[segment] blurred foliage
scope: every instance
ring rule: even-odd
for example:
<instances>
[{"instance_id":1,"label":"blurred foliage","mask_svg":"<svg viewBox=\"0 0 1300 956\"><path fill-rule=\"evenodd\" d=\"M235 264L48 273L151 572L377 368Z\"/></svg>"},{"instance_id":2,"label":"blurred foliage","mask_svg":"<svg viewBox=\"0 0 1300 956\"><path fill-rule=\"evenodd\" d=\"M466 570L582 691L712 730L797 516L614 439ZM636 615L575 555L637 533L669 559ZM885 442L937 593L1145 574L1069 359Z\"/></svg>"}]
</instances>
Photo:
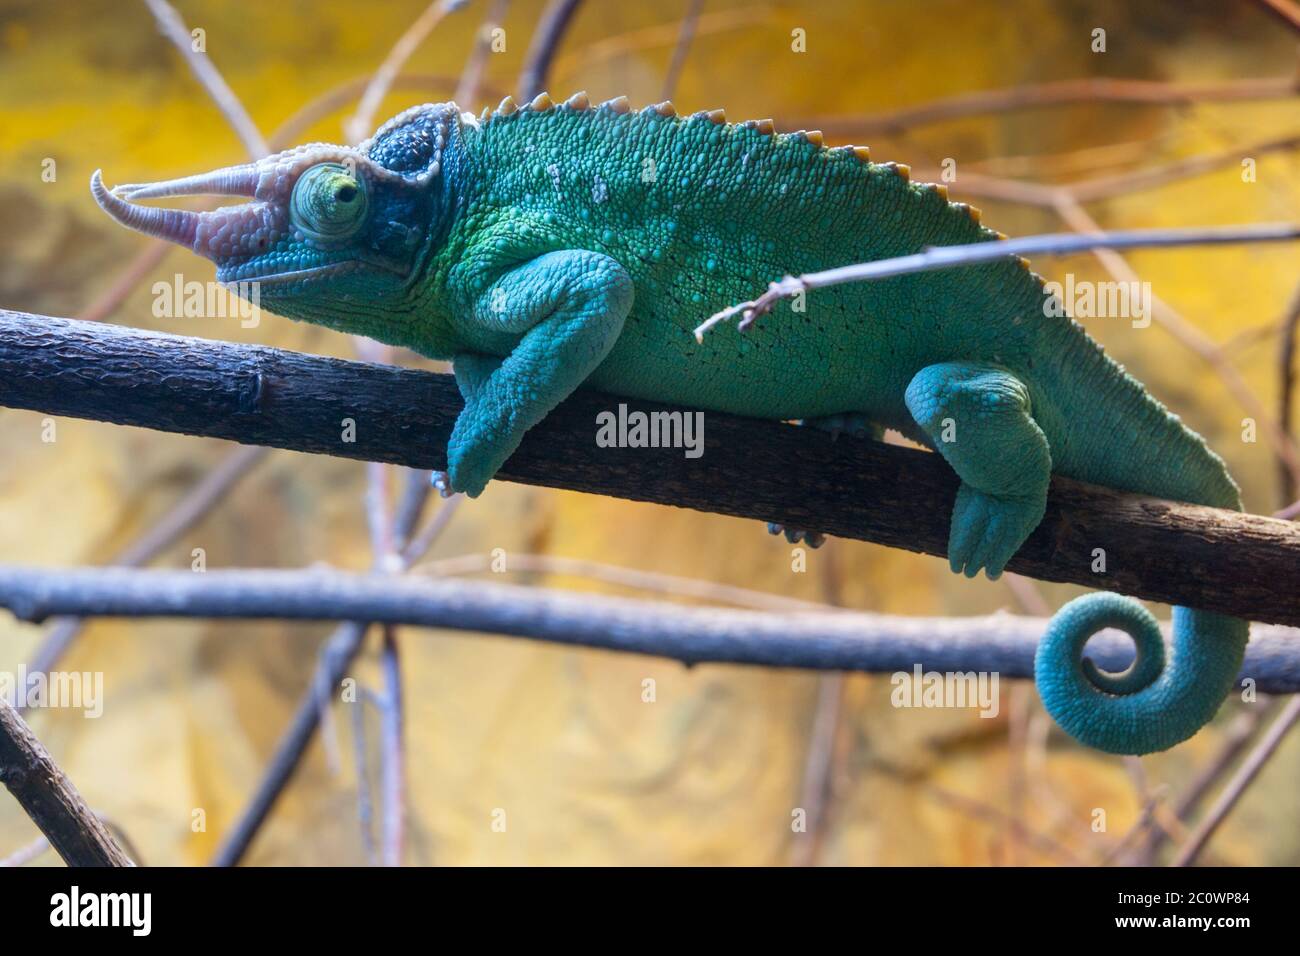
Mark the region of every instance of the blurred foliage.
<instances>
[{"instance_id":1,"label":"blurred foliage","mask_svg":"<svg viewBox=\"0 0 1300 956\"><path fill-rule=\"evenodd\" d=\"M412 863L777 863L788 859L819 681L816 675L723 667L686 668L656 660L409 629L403 632ZM746 3L710 0L674 98L682 112L725 106L733 120L774 115L787 130L805 115L877 113L974 90L1097 75L1210 82L1294 72L1297 40L1251 3L897 2ZM238 141L138 2L0 2L0 305L39 312L74 315L111 284L142 243L98 212L85 185L99 166L110 183L166 178L243 160ZM32 725L93 806L127 829L148 864L204 863L250 794L310 672L321 626L130 621L94 623L63 666L106 673L107 706L97 722L63 710L33 713ZM1012 842L1008 829L939 798L949 792L996 807L1015 806L1007 737L1011 682L1004 682L1002 715L892 709L887 678L855 675L846 679L836 786L822 860L856 864L976 864L1057 859ZM0 410L0 560L62 566L105 561L155 519L226 452L221 443L69 420L44 444L39 414ZM727 582L815 600L824 597L827 551L812 553L807 574L792 573L789 547L747 521L499 483L455 518L434 554L545 552ZM1081 105L968 118L872 139L873 157L930 166L953 156L962 168L1052 181L1122 171L1298 132L1294 101L1164 107ZM244 3L184 0L178 8L265 134L313 97L375 69L423 1ZM183 568L202 547L210 566L368 565L360 464L276 452L225 503L157 562ZM1294 246L1136 252L1130 259L1159 294L1218 342L1277 319L1297 277ZM1242 443L1240 410L1205 366L1157 327L1135 331L1123 320L1094 320L1089 330L1227 458L1255 512L1277 507L1276 470L1267 445ZM626 93L635 105L658 101L684 1L639 5L588 0L563 45L549 89L560 96L585 87L595 100ZM1053 729L1021 799L1023 822L1093 860L1134 823L1141 803L1120 760L1079 749ZM1258 157L1258 182L1245 184L1236 166L1090 207L1111 228L1296 219L1300 158L1285 151ZM348 717L336 706L342 772L331 772L318 742L248 857L254 863L362 863ZM858 543L832 542L847 606L907 614L972 614L1016 605L1004 584L953 578L941 561ZM1212 859L1234 863L1300 863L1300 743L1293 736L1212 845ZM270 316L251 330L231 320L153 318L152 281L211 277L210 265L174 250L111 318L122 324L348 356L346 338ZM477 1L440 25L406 69L457 78L485 7ZM1175 751L1143 761L1150 782L1180 786L1214 754L1223 723L1245 705L1230 700L1216 725ZM516 0L506 21L506 51L489 58L486 86L511 91L541 4ZM1276 404L1275 336L1258 336L1233 353L1236 364L1270 408ZM1045 211L979 200L987 222L1013 235L1061 228ZM0 669L17 670L41 632L5 618L0 621ZM12 801L0 798L0 855L35 835ZM1093 259L1084 256L1035 264L1050 277L1105 278ZM451 87L389 95L380 118L418 101L450 98ZM327 116L299 139L339 140L346 109ZM512 574L528 583L600 589L590 581ZM1065 586L1037 585L1053 607L1075 592ZM1090 52L1090 30L1107 29L1107 53ZM364 657L356 676L377 687L373 658ZM807 53L790 52L793 28L807 30ZM508 832L492 832L493 809L507 810ZM1091 832L1094 809L1107 811L1107 833ZM657 702L641 702L644 679L657 680ZM191 832L193 809L206 811L206 832ZM41 180L45 159L57 161L57 181ZM1044 721L1031 692L1031 730Z\"/></svg>"}]
</instances>

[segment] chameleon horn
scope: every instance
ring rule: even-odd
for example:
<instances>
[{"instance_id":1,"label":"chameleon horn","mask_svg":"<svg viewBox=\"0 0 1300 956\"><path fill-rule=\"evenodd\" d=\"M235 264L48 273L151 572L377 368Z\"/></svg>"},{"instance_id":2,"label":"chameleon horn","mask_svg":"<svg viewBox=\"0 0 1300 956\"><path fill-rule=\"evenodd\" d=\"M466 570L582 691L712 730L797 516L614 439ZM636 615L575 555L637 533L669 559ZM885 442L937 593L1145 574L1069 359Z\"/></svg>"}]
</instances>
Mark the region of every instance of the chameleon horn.
<instances>
[{"instance_id":1,"label":"chameleon horn","mask_svg":"<svg viewBox=\"0 0 1300 956\"><path fill-rule=\"evenodd\" d=\"M96 170L91 177L91 191L100 207L121 224L148 235L165 239L193 249L200 217L197 213L186 210L162 209L135 205L120 198L109 191L103 184L100 170Z\"/></svg>"},{"instance_id":2,"label":"chameleon horn","mask_svg":"<svg viewBox=\"0 0 1300 956\"><path fill-rule=\"evenodd\" d=\"M112 190L113 194L132 201L175 196L188 196L203 195L255 197L260 172L255 164L243 164L185 177L152 183L119 185Z\"/></svg>"}]
</instances>

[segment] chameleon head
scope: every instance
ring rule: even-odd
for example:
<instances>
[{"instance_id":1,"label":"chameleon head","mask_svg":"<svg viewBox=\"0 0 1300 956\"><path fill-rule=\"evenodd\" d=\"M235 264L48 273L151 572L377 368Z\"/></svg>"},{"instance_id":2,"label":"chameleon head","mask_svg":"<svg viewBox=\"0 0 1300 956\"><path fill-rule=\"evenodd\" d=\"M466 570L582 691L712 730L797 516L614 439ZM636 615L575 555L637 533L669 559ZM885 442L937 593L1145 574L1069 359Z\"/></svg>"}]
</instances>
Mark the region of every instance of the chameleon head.
<instances>
[{"instance_id":1,"label":"chameleon head","mask_svg":"<svg viewBox=\"0 0 1300 956\"><path fill-rule=\"evenodd\" d=\"M181 245L217 264L217 279L245 297L255 286L260 301L276 312L345 330L373 333L368 314L401 314L436 235L444 152L456 112L453 104L412 109L383 126L376 136L355 148L322 144L299 146L254 162L172 180L106 188L98 170L91 176L91 192L101 208L122 225ZM204 212L142 205L142 201L196 195L238 197L248 201Z\"/></svg>"}]
</instances>

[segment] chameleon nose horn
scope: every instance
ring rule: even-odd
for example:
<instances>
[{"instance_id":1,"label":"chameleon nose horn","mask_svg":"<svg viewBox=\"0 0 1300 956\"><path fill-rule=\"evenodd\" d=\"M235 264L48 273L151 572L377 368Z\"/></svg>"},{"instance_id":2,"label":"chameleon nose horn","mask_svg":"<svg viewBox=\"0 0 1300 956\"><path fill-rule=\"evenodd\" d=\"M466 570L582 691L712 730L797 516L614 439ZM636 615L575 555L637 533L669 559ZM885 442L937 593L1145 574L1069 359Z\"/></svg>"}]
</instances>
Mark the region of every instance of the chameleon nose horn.
<instances>
[{"instance_id":1,"label":"chameleon nose horn","mask_svg":"<svg viewBox=\"0 0 1300 956\"><path fill-rule=\"evenodd\" d=\"M149 183L120 185L111 190L115 195L132 201L177 196L193 196L202 195L255 197L259 178L258 168L253 164L243 164L170 180Z\"/></svg>"},{"instance_id":2,"label":"chameleon nose horn","mask_svg":"<svg viewBox=\"0 0 1300 956\"><path fill-rule=\"evenodd\" d=\"M169 240L192 249L195 241L200 220L199 214L188 210L164 209L134 205L111 192L104 186L100 170L96 170L92 175L90 183L92 194L101 208L122 225L148 235Z\"/></svg>"}]
</instances>

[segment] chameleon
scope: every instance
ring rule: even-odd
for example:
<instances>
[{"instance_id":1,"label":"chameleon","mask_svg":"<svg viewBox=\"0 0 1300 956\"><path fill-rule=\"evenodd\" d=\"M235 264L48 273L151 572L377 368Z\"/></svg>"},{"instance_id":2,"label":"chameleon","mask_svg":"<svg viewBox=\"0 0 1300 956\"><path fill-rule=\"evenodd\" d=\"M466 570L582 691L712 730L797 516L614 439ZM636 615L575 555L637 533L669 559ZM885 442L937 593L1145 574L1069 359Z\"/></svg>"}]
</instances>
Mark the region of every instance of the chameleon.
<instances>
[{"instance_id":1,"label":"chameleon","mask_svg":"<svg viewBox=\"0 0 1300 956\"><path fill-rule=\"evenodd\" d=\"M216 263L217 280L243 292L252 283L271 312L450 361L464 402L447 447L448 468L434 479L444 493L480 494L526 433L580 385L627 397L778 421L890 428L940 454L960 478L951 513L948 559L953 572L996 579L1043 516L1051 474L1167 499L1241 510L1240 494L1223 461L1103 350L1063 309L1045 309L1045 282L1019 258L809 291L802 312L786 308L743 334L728 325L697 343L695 322L781 277L914 253L926 247L1003 240L971 206L949 200L945 186L913 182L907 165L873 162L866 147L826 147L818 130L778 134L771 119L729 123L721 109L680 116L670 102L633 110L624 96L594 106L584 92L557 104L545 93L520 106L511 98L477 116L450 102L404 110L355 147L315 143L195 176L107 188L96 170L90 188L102 209L124 226L177 243ZM1083 744L1111 753L1139 754L1168 749L1211 720L1238 675L1248 637L1248 622L1205 610L1175 607L1168 646L1152 613L1132 598L1097 591L1069 601L1050 620L1035 656L1035 680L1044 706L1062 728ZM1083 653L1090 635L1109 626L1127 631L1137 648L1134 663L1123 673L1103 673ZM190 195L230 196L245 202L205 211L163 208L143 201Z\"/></svg>"}]
</instances>

